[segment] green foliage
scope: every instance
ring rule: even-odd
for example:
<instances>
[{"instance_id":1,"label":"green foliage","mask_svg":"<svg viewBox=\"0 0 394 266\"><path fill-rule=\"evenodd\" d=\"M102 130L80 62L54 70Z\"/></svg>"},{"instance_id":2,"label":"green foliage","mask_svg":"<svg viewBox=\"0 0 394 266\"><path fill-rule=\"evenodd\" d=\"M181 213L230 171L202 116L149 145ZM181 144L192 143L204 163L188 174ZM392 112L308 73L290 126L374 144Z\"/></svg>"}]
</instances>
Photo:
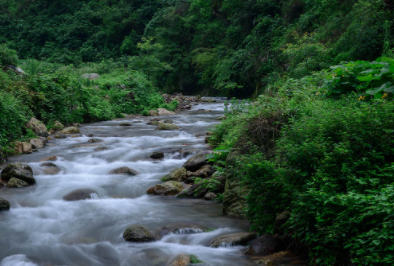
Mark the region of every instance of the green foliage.
<instances>
[{"instance_id":1,"label":"green foliage","mask_svg":"<svg viewBox=\"0 0 394 266\"><path fill-rule=\"evenodd\" d=\"M201 191L205 191L206 190L209 192L215 191L221 184L221 182L220 181L213 178L205 179L204 179L197 177L194 181L195 184L199 185L198 189L196 191L195 195L197 196Z\"/></svg>"},{"instance_id":2,"label":"green foliage","mask_svg":"<svg viewBox=\"0 0 394 266\"><path fill-rule=\"evenodd\" d=\"M190 257L190 263L192 264L194 264L205 263L199 259L198 258L196 255L192 254L188 257Z\"/></svg>"},{"instance_id":3,"label":"green foliage","mask_svg":"<svg viewBox=\"0 0 394 266\"><path fill-rule=\"evenodd\" d=\"M0 44L0 66L5 66L12 65L17 66L18 64L18 58L17 53L16 51L11 49L5 44Z\"/></svg>"},{"instance_id":4,"label":"green foliage","mask_svg":"<svg viewBox=\"0 0 394 266\"><path fill-rule=\"evenodd\" d=\"M359 100L364 100L374 98L376 99L385 98L394 93L394 87L392 82L394 75L394 60L386 57L382 57L373 62L359 61L346 63L344 64L332 67L326 82L325 86L328 96L338 96L342 94L348 94L354 91L359 96Z\"/></svg>"}]
</instances>

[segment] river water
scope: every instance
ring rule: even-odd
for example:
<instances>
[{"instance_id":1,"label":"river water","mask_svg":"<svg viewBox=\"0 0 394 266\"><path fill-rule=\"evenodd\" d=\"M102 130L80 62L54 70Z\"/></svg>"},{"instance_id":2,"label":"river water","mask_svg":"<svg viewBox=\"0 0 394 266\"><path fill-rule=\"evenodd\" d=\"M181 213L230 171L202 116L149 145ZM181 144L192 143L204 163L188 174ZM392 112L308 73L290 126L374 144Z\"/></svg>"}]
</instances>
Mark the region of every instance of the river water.
<instances>
[{"instance_id":1,"label":"river water","mask_svg":"<svg viewBox=\"0 0 394 266\"><path fill-rule=\"evenodd\" d=\"M244 221L229 218L222 215L222 204L198 199L180 199L173 197L152 196L145 194L148 188L160 182L160 178L174 169L180 167L191 155L184 158L178 153L165 153L164 160L152 160L147 158L152 152L170 148L181 148L185 151L194 152L210 148L204 143L205 132L217 123L216 118L224 114L224 102L220 98L217 103L200 103L191 109L174 116L159 117L172 120L182 129L171 131L156 131L154 125L147 125L148 118L125 119L82 125L80 137L51 140L45 148L29 155L19 155L10 159L14 162L26 162L32 167L37 184L30 187L16 189L0 188L0 195L11 203L10 211L0 213L0 266L70 265L74 266L153 266L166 265L179 254L194 254L207 265L217 266L222 265L230 266L253 265L242 254L242 247L220 248L211 248L207 245L213 238L228 233L248 231L248 224ZM125 242L122 237L123 232L128 225L136 224L145 226L153 232L158 232L164 226L178 223L197 225L210 229L207 233L168 235L155 242L141 244ZM89 188L98 192L91 199L71 202L62 200L64 196L70 192L81 188ZM39 162L42 158L57 155L59 160L53 162L63 170L58 175L45 175ZM140 174L135 176L111 175L110 171L124 165L135 170ZM88 143L91 134L105 141L100 143ZM119 127L120 122L133 122L132 127ZM105 147L109 150L94 151L99 147ZM136 123L137 119L143 123Z\"/></svg>"}]
</instances>

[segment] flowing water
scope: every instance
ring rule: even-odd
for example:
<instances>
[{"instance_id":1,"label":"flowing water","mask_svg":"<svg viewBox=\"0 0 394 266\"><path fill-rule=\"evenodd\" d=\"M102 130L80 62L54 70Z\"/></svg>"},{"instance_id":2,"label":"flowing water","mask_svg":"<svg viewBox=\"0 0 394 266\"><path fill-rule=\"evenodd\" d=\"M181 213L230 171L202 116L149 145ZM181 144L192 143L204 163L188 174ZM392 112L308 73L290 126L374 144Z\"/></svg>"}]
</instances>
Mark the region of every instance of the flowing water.
<instances>
[{"instance_id":1,"label":"flowing water","mask_svg":"<svg viewBox=\"0 0 394 266\"><path fill-rule=\"evenodd\" d=\"M160 178L174 169L180 167L191 155L184 158L178 153L165 153L164 160L152 160L147 158L152 152L170 148L180 148L191 153L209 148L204 142L205 132L217 122L216 118L223 115L224 104L220 99L218 103L202 103L193 106L192 110L183 112L177 116L159 117L172 120L182 129L173 131L156 131L154 125L146 125L149 118L125 119L82 125L80 137L51 140L46 147L33 154L13 157L11 161L27 162L32 168L37 182L34 186L17 189L0 188L0 195L11 203L10 211L0 213L0 266L70 265L124 266L165 265L180 254L194 254L207 265L217 266L222 265L230 266L251 265L251 262L242 256L242 247L210 248L207 244L214 238L224 234L249 230L246 221L232 219L222 215L222 204L198 199L183 199L146 195L146 189L160 182ZM162 227L177 223L203 226L210 229L207 233L196 230L182 230L175 234L166 235L159 241L148 243L126 243L121 236L128 225L136 224L145 226L153 232L158 232ZM45 175L39 161L43 158L54 155L60 158L54 163L63 170L58 175ZM64 201L63 197L70 192L82 188L89 188L98 192L91 195L92 199L72 202ZM135 170L140 174L135 176L111 175L110 171L124 165ZM90 134L103 139L102 143L88 143ZM134 122L132 127L119 127L120 122ZM108 150L94 151L98 147L107 147ZM210 113L200 109L211 109ZM138 119L143 123L135 123Z\"/></svg>"}]
</instances>

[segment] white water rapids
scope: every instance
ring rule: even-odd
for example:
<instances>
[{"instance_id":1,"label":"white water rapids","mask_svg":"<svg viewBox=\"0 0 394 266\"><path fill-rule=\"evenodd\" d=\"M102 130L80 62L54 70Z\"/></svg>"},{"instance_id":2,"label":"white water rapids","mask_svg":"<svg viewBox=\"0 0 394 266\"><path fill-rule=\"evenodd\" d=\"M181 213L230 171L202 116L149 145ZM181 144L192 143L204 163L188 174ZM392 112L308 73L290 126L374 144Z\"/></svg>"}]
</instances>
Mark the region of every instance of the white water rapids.
<instances>
[{"instance_id":1,"label":"white water rapids","mask_svg":"<svg viewBox=\"0 0 394 266\"><path fill-rule=\"evenodd\" d=\"M225 234L248 230L248 224L244 221L231 219L222 215L222 204L198 199L180 199L173 197L150 196L146 194L148 188L160 182L160 178L176 168L180 167L191 155L183 159L179 153L165 153L164 160L154 160L147 158L152 152L170 148L181 148L185 151L194 152L210 148L204 143L204 133L218 122L215 118L223 115L224 105L222 100L217 103L203 103L193 106L192 110L183 112L179 115L159 118L171 119L182 129L171 131L155 131L156 126L146 124L149 118L125 119L82 125L81 130L81 137L51 140L46 147L33 154L12 157L11 162L26 162L32 167L37 184L29 187L16 189L0 188L0 195L11 203L10 211L0 213L0 266L92 266L164 266L179 254L194 254L207 265L217 266L224 265L228 266L251 265L247 259L242 256L241 247L219 248L208 247L209 242L215 237ZM145 226L153 232L157 232L164 226L177 223L197 225L211 229L205 233L191 229L164 236L161 240L149 243L131 243L123 241L122 234L128 225L136 224ZM59 157L55 164L63 170L58 175L45 175L40 160L53 155ZM98 192L91 194L92 199L77 201L64 201L63 197L70 192L82 188L88 188ZM110 175L110 171L124 165L140 173L136 176ZM94 134L94 138L101 138L105 142L97 143L88 143L90 133ZM120 122L133 122L131 127L119 127ZM98 147L107 147L108 150L94 151ZM211 113L200 109L211 109ZM139 119L143 123L133 123Z\"/></svg>"}]
</instances>

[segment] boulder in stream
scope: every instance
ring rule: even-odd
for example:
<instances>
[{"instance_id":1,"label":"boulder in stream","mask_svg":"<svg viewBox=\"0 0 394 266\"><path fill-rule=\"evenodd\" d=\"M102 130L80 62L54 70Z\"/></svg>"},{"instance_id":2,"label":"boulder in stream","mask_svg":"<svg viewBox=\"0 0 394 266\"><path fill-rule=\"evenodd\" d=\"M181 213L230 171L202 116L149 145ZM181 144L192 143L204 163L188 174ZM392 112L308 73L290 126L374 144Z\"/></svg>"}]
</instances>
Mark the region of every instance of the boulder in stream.
<instances>
[{"instance_id":1,"label":"boulder in stream","mask_svg":"<svg viewBox=\"0 0 394 266\"><path fill-rule=\"evenodd\" d=\"M157 128L154 130L176 130L180 128L178 126L174 124L160 123L159 123Z\"/></svg>"},{"instance_id":2,"label":"boulder in stream","mask_svg":"<svg viewBox=\"0 0 394 266\"><path fill-rule=\"evenodd\" d=\"M252 255L265 255L272 254L272 253L285 250L286 248L281 238L269 235L264 235L252 242L249 247L246 251L245 254Z\"/></svg>"},{"instance_id":3,"label":"boulder in stream","mask_svg":"<svg viewBox=\"0 0 394 266\"><path fill-rule=\"evenodd\" d=\"M59 133L63 134L76 134L80 133L80 131L78 127L74 127L75 126L71 127L68 127L64 129Z\"/></svg>"},{"instance_id":4,"label":"boulder in stream","mask_svg":"<svg viewBox=\"0 0 394 266\"><path fill-rule=\"evenodd\" d=\"M169 224L160 229L160 230L159 234L160 238L171 233L176 234L198 234L207 231L207 228L202 227L198 225L192 224Z\"/></svg>"},{"instance_id":5,"label":"boulder in stream","mask_svg":"<svg viewBox=\"0 0 394 266\"><path fill-rule=\"evenodd\" d=\"M162 184L159 184L153 187L149 188L147 192L148 194L159 195L170 196L175 195L179 193L183 190L183 185L180 183L176 181L169 181Z\"/></svg>"},{"instance_id":6,"label":"boulder in stream","mask_svg":"<svg viewBox=\"0 0 394 266\"><path fill-rule=\"evenodd\" d=\"M30 142L30 144L34 147L32 148L39 149L44 148L45 144L45 141L41 139L33 138L35 139L31 139Z\"/></svg>"},{"instance_id":7,"label":"boulder in stream","mask_svg":"<svg viewBox=\"0 0 394 266\"><path fill-rule=\"evenodd\" d=\"M132 126L132 124L127 122L122 122L124 123L119 124L119 126L127 127Z\"/></svg>"},{"instance_id":8,"label":"boulder in stream","mask_svg":"<svg viewBox=\"0 0 394 266\"><path fill-rule=\"evenodd\" d=\"M28 129L31 129L33 132L39 136L46 137L48 137L48 133L45 124L33 117L29 120L29 122L24 126Z\"/></svg>"},{"instance_id":9,"label":"boulder in stream","mask_svg":"<svg viewBox=\"0 0 394 266\"><path fill-rule=\"evenodd\" d=\"M61 169L55 164L51 162L46 162L39 165L42 167L44 167L44 173L47 175L55 175L61 172Z\"/></svg>"},{"instance_id":10,"label":"boulder in stream","mask_svg":"<svg viewBox=\"0 0 394 266\"><path fill-rule=\"evenodd\" d=\"M97 143L105 141L103 139L93 138L91 139L89 139L88 142L91 143Z\"/></svg>"},{"instance_id":11,"label":"boulder in stream","mask_svg":"<svg viewBox=\"0 0 394 266\"><path fill-rule=\"evenodd\" d=\"M78 189L71 192L62 198L67 201L76 201L80 200L91 199L95 197L93 196L99 194L94 190L87 188L83 188L85 189Z\"/></svg>"},{"instance_id":12,"label":"boulder in stream","mask_svg":"<svg viewBox=\"0 0 394 266\"><path fill-rule=\"evenodd\" d=\"M153 159L160 159L164 158L164 153L162 152L153 152L149 157Z\"/></svg>"},{"instance_id":13,"label":"boulder in stream","mask_svg":"<svg viewBox=\"0 0 394 266\"><path fill-rule=\"evenodd\" d=\"M30 185L26 182L17 178L13 178L15 177L12 178L8 181L7 186L9 188L19 188L28 186Z\"/></svg>"},{"instance_id":14,"label":"boulder in stream","mask_svg":"<svg viewBox=\"0 0 394 266\"><path fill-rule=\"evenodd\" d=\"M257 233L253 232L243 232L241 233L237 233L229 234L217 237L212 240L209 244L210 247L229 247L239 245L246 245L257 237Z\"/></svg>"},{"instance_id":15,"label":"boulder in stream","mask_svg":"<svg viewBox=\"0 0 394 266\"><path fill-rule=\"evenodd\" d=\"M212 153L212 151L201 151L190 158L184 163L183 167L190 171L195 171L199 169L203 166L207 164L208 164L208 160L205 156Z\"/></svg>"},{"instance_id":16,"label":"boulder in stream","mask_svg":"<svg viewBox=\"0 0 394 266\"><path fill-rule=\"evenodd\" d=\"M126 241L131 242L140 242L138 243L145 242L150 242L155 240L151 232L146 228L142 226L138 225L129 225L125 230L123 234L123 237Z\"/></svg>"},{"instance_id":17,"label":"boulder in stream","mask_svg":"<svg viewBox=\"0 0 394 266\"><path fill-rule=\"evenodd\" d=\"M58 159L57 156L49 156L51 157L47 157L40 160L41 161L56 161Z\"/></svg>"},{"instance_id":18,"label":"boulder in stream","mask_svg":"<svg viewBox=\"0 0 394 266\"><path fill-rule=\"evenodd\" d=\"M37 183L33 176L33 172L31 167L29 165L21 163L12 163L7 165L1 173L1 179L4 181L8 181L12 178L17 178L26 182L30 185Z\"/></svg>"},{"instance_id":19,"label":"boulder in stream","mask_svg":"<svg viewBox=\"0 0 394 266\"><path fill-rule=\"evenodd\" d=\"M159 125L160 121L150 121L146 124L149 125Z\"/></svg>"},{"instance_id":20,"label":"boulder in stream","mask_svg":"<svg viewBox=\"0 0 394 266\"><path fill-rule=\"evenodd\" d=\"M55 130L63 130L64 129L64 125L60 122L59 121L55 121L53 127Z\"/></svg>"},{"instance_id":21,"label":"boulder in stream","mask_svg":"<svg viewBox=\"0 0 394 266\"><path fill-rule=\"evenodd\" d=\"M122 167L115 169L111 171L110 172L109 174L126 175L128 175L133 176L139 174L134 170L125 166L123 167Z\"/></svg>"},{"instance_id":22,"label":"boulder in stream","mask_svg":"<svg viewBox=\"0 0 394 266\"><path fill-rule=\"evenodd\" d=\"M172 123L170 124L174 123L172 119L168 119L163 121L165 122L163 123Z\"/></svg>"},{"instance_id":23,"label":"boulder in stream","mask_svg":"<svg viewBox=\"0 0 394 266\"><path fill-rule=\"evenodd\" d=\"M162 181L172 181L170 180L177 181L181 181L185 180L187 176L186 175L186 169L182 167L182 168L175 169L168 174L162 178Z\"/></svg>"},{"instance_id":24,"label":"boulder in stream","mask_svg":"<svg viewBox=\"0 0 394 266\"><path fill-rule=\"evenodd\" d=\"M6 200L2 198L0 198L0 211L8 211L10 208L10 203Z\"/></svg>"}]
</instances>

